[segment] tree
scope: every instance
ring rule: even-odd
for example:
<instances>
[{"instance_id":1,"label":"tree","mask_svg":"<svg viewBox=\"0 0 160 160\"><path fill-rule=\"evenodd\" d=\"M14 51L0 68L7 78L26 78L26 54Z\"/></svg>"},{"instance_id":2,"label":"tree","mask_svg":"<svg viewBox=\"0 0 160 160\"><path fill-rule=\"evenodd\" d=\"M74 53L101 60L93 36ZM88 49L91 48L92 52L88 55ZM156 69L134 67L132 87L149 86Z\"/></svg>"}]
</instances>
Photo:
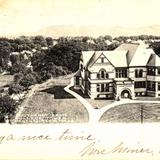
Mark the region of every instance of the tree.
<instances>
[{"instance_id":1,"label":"tree","mask_svg":"<svg viewBox=\"0 0 160 160\"><path fill-rule=\"evenodd\" d=\"M37 45L40 45L42 47L46 47L47 45L46 39L42 36L38 35L40 36L35 36L33 39L33 43Z\"/></svg>"},{"instance_id":2,"label":"tree","mask_svg":"<svg viewBox=\"0 0 160 160\"><path fill-rule=\"evenodd\" d=\"M105 40L109 40L111 42L113 40L111 36L109 35L105 35L104 38Z\"/></svg>"},{"instance_id":3,"label":"tree","mask_svg":"<svg viewBox=\"0 0 160 160\"><path fill-rule=\"evenodd\" d=\"M23 77L24 76L23 73L18 73L14 74L14 83L19 83L20 81Z\"/></svg>"},{"instance_id":4,"label":"tree","mask_svg":"<svg viewBox=\"0 0 160 160\"><path fill-rule=\"evenodd\" d=\"M48 46L53 46L53 39L51 37L47 37L46 40Z\"/></svg>"},{"instance_id":5,"label":"tree","mask_svg":"<svg viewBox=\"0 0 160 160\"><path fill-rule=\"evenodd\" d=\"M6 70L8 67L9 55L12 50L12 48L9 42L7 41L0 41L0 65L2 68L2 69Z\"/></svg>"},{"instance_id":6,"label":"tree","mask_svg":"<svg viewBox=\"0 0 160 160\"><path fill-rule=\"evenodd\" d=\"M20 62L21 63L17 63L13 64L11 68L10 69L10 73L13 74L21 72L22 73L26 73L27 72L27 68L26 65Z\"/></svg>"},{"instance_id":7,"label":"tree","mask_svg":"<svg viewBox=\"0 0 160 160\"><path fill-rule=\"evenodd\" d=\"M24 76L19 82L19 84L25 87L25 88L29 88L28 87L37 83L36 77L33 77L35 76L31 73L25 75Z\"/></svg>"},{"instance_id":8,"label":"tree","mask_svg":"<svg viewBox=\"0 0 160 160\"><path fill-rule=\"evenodd\" d=\"M15 114L16 108L16 103L13 99L6 95L4 96L0 96L0 122L4 122L5 117L8 116L10 118Z\"/></svg>"},{"instance_id":9,"label":"tree","mask_svg":"<svg viewBox=\"0 0 160 160\"><path fill-rule=\"evenodd\" d=\"M16 63L20 63L20 58L19 54L11 54L10 56L10 60L12 64L12 65Z\"/></svg>"}]
</instances>

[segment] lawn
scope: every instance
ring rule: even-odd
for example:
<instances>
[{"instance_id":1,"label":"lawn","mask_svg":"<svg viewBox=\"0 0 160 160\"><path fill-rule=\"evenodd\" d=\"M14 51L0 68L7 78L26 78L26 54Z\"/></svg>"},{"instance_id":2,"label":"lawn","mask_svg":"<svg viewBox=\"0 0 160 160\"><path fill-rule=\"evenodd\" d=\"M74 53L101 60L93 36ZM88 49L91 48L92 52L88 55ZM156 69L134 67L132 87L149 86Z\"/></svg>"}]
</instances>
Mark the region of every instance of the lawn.
<instances>
[{"instance_id":1,"label":"lawn","mask_svg":"<svg viewBox=\"0 0 160 160\"><path fill-rule=\"evenodd\" d=\"M64 123L77 123L88 122L88 113L84 106L74 97L68 93L64 91L64 87L68 85L70 82L71 75L66 77L56 78L51 81L47 86L43 87L40 86L37 92L31 97L29 99L26 106L24 106L24 110L23 110L21 115L18 120L17 123Z\"/></svg>"},{"instance_id":2,"label":"lawn","mask_svg":"<svg viewBox=\"0 0 160 160\"><path fill-rule=\"evenodd\" d=\"M141 122L141 118L143 117L143 122L160 122L160 104L152 103L145 103L147 104L141 103L137 104L132 103L134 104L125 104L117 106L114 107L110 109L104 113L100 120L100 122L117 122L128 123ZM142 110L143 108L143 112L141 112Z\"/></svg>"}]
</instances>

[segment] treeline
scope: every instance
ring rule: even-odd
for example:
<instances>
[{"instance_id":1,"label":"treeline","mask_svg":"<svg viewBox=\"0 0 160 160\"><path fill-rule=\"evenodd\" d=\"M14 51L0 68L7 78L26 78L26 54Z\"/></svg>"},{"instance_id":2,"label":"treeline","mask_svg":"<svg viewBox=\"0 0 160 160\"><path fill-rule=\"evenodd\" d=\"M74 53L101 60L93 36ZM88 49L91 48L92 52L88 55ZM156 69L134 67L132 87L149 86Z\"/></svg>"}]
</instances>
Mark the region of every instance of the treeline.
<instances>
[{"instance_id":1,"label":"treeline","mask_svg":"<svg viewBox=\"0 0 160 160\"><path fill-rule=\"evenodd\" d=\"M24 74L29 71L26 67L30 62L33 70L31 71L37 72L43 79L47 79L51 76L57 76L62 74L66 74L69 72L74 72L78 69L78 65L80 54L82 50L111 50L117 47L119 43L112 43L112 36L101 36L97 38L85 37L61 37L57 39L54 39L50 37L37 36L33 37L29 37L21 36L21 37L13 39L4 38L0 38L0 71L3 72L4 70L9 72L11 74L20 73L20 72ZM109 41L112 44L108 44Z\"/></svg>"},{"instance_id":2,"label":"treeline","mask_svg":"<svg viewBox=\"0 0 160 160\"><path fill-rule=\"evenodd\" d=\"M52 37L45 37L41 36L29 37L22 36L18 38L13 39L5 38L0 38L0 72L6 71L10 74L15 74L15 84L28 88L29 86L37 83L41 83L43 81L52 77L63 75L74 72L78 69L80 56L82 51L93 50L112 50L119 46L120 44L125 42L132 41L144 40L148 42L151 40L158 40L160 37L156 36L147 35L133 36L120 36L113 39L110 35L100 36L98 38L86 37L61 37L57 39L53 39ZM151 45L158 54L160 49L159 42L150 42Z\"/></svg>"},{"instance_id":3,"label":"treeline","mask_svg":"<svg viewBox=\"0 0 160 160\"><path fill-rule=\"evenodd\" d=\"M125 42L130 39L131 40L135 41L142 40L143 42L143 40L147 41L154 40L160 40L160 36L146 35L139 35L137 36L123 36L115 37L114 40L116 40L120 42L122 41Z\"/></svg>"}]
</instances>

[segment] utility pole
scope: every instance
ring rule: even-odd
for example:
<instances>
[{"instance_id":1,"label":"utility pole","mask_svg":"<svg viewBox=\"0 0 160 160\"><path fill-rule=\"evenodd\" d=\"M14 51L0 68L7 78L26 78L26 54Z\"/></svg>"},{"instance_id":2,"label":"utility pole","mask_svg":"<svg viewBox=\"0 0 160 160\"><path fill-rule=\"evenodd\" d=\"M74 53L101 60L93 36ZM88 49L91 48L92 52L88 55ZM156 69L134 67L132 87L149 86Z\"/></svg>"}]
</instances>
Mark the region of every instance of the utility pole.
<instances>
[{"instance_id":1,"label":"utility pole","mask_svg":"<svg viewBox=\"0 0 160 160\"><path fill-rule=\"evenodd\" d=\"M143 106L142 104L140 110L141 114L140 116L141 118L141 125L143 122Z\"/></svg>"}]
</instances>

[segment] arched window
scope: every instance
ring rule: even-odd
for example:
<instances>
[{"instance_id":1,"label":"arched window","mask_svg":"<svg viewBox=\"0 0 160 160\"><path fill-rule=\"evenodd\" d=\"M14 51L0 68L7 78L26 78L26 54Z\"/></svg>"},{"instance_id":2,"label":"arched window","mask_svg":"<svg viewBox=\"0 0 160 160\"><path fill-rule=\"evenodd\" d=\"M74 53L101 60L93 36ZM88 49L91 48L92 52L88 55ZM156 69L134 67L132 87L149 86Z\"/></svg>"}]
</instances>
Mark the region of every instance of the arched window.
<instances>
[{"instance_id":1,"label":"arched window","mask_svg":"<svg viewBox=\"0 0 160 160\"><path fill-rule=\"evenodd\" d=\"M100 73L102 79L106 78L105 77L105 71L103 69Z\"/></svg>"},{"instance_id":2,"label":"arched window","mask_svg":"<svg viewBox=\"0 0 160 160\"><path fill-rule=\"evenodd\" d=\"M109 78L109 74L105 72L107 71L104 69L102 69L98 72L97 77L97 78L102 79L108 79Z\"/></svg>"}]
</instances>

